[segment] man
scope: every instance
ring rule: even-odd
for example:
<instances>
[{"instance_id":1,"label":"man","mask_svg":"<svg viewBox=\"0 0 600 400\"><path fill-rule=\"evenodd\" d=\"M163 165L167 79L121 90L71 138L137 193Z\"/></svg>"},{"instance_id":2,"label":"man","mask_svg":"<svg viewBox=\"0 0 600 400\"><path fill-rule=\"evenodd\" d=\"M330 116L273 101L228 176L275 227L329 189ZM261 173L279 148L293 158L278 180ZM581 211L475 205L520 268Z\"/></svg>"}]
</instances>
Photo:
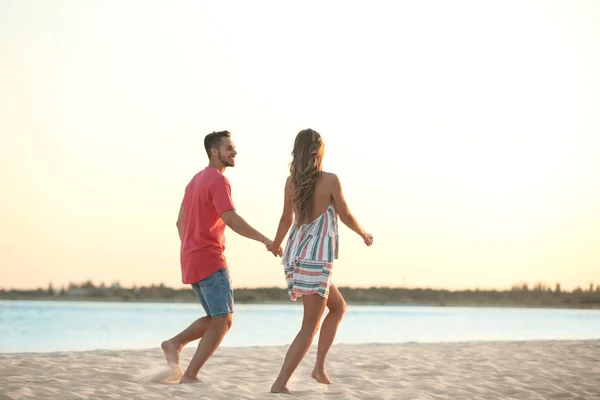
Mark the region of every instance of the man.
<instances>
[{"instance_id":1,"label":"man","mask_svg":"<svg viewBox=\"0 0 600 400\"><path fill-rule=\"evenodd\" d=\"M227 263L224 255L225 243L224 231L226 225L239 234L262 243L270 252L273 242L252 227L241 217L237 214L231 197L231 188L228 180L223 174L226 168L234 166L237 153L229 131L208 133L203 142L209 159L208 167L195 175L187 186L176 224L181 241L180 257L183 283L191 285L207 315L197 320L176 336L163 342L161 346L170 368L180 376L180 383L191 383L199 381L197 376L201 368L218 347L231 326L234 300ZM179 363L179 352L186 344L200 338L198 348L184 374Z\"/></svg>"}]
</instances>

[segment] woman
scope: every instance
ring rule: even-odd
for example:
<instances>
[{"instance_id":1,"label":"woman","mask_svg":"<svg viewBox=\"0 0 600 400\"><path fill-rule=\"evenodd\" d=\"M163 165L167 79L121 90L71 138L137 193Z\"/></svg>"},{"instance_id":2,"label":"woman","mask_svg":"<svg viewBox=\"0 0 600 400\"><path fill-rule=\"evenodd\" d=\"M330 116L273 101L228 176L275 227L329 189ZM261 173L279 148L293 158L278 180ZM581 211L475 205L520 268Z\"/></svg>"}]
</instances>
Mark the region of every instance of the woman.
<instances>
[{"instance_id":1,"label":"woman","mask_svg":"<svg viewBox=\"0 0 600 400\"><path fill-rule=\"evenodd\" d=\"M296 137L292 154L293 159L290 165L290 175L286 181L283 212L271 250L274 254L281 253L280 243L292 225L282 260L284 266L288 290L291 300L302 297L304 313L301 329L289 348L279 375L270 391L276 393L290 393L287 384L292 374L298 366L310 347L319 328L319 324L326 305L330 310L323 322L318 343L317 359L311 376L320 383L327 384L331 383L325 371L325 359L334 339L339 324L346 309L346 302L335 285L331 283L332 263L337 256L338 242L338 215L342 222L361 237L368 247L373 243L373 237L364 231L349 210L344 198L339 180L335 174L322 171L322 161L324 153L324 144L320 134L310 128L300 132Z\"/></svg>"}]
</instances>

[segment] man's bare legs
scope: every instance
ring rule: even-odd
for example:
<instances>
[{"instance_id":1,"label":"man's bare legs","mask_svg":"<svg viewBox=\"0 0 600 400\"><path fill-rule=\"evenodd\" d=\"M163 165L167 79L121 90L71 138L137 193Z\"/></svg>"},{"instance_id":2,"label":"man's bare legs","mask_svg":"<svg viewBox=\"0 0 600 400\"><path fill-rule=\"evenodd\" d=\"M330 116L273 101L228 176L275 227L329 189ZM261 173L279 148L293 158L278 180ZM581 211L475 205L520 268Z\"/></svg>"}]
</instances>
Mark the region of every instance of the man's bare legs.
<instances>
[{"instance_id":1,"label":"man's bare legs","mask_svg":"<svg viewBox=\"0 0 600 400\"><path fill-rule=\"evenodd\" d=\"M173 372L182 376L183 372L181 368L179 360L179 354L182 348L187 344L202 337L206 331L211 322L211 317L202 317L193 322L191 325L174 337L161 343L161 347L164 353L167 363Z\"/></svg>"},{"instance_id":2,"label":"man's bare legs","mask_svg":"<svg viewBox=\"0 0 600 400\"><path fill-rule=\"evenodd\" d=\"M197 376L201 368L212 355L220 344L223 339L230 328L232 323L232 314L228 314L226 315L212 318L198 345L198 347L187 369L181 379L179 383L191 383L199 381Z\"/></svg>"},{"instance_id":3,"label":"man's bare legs","mask_svg":"<svg viewBox=\"0 0 600 400\"><path fill-rule=\"evenodd\" d=\"M313 372L311 375L317 382L325 384L332 384L325 371L325 362L327 354L333 342L336 335L337 329L341 321L346 310L346 304L342 295L334 285L330 285L329 294L327 301L327 306L329 311L322 324L318 344L317 356Z\"/></svg>"},{"instance_id":4,"label":"man's bare legs","mask_svg":"<svg viewBox=\"0 0 600 400\"><path fill-rule=\"evenodd\" d=\"M288 349L283 365L277 378L271 388L271 393L290 393L287 384L291 376L309 349L316 334L327 300L317 294L302 297L304 313L301 329Z\"/></svg>"}]
</instances>

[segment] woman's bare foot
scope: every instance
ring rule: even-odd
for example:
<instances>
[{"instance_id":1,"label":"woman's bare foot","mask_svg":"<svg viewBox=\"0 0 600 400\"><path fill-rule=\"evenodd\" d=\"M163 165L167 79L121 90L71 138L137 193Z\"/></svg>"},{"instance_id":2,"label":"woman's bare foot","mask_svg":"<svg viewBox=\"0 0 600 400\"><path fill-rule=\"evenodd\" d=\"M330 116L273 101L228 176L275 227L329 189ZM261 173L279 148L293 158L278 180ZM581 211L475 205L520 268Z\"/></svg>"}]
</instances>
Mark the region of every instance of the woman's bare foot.
<instances>
[{"instance_id":1,"label":"woman's bare foot","mask_svg":"<svg viewBox=\"0 0 600 400\"><path fill-rule=\"evenodd\" d=\"M328 377L324 370L320 371L316 370L315 368L312 372L311 377L317 381L318 382L324 384L332 384L332 382Z\"/></svg>"},{"instance_id":2,"label":"woman's bare foot","mask_svg":"<svg viewBox=\"0 0 600 400\"><path fill-rule=\"evenodd\" d=\"M201 383L202 381L196 377L191 377L184 375L181 378L179 383L182 384L190 384Z\"/></svg>"},{"instance_id":3,"label":"woman's bare foot","mask_svg":"<svg viewBox=\"0 0 600 400\"><path fill-rule=\"evenodd\" d=\"M291 394L291 392L286 386L282 386L277 384L273 384L270 391L272 393L278 393Z\"/></svg>"}]
</instances>

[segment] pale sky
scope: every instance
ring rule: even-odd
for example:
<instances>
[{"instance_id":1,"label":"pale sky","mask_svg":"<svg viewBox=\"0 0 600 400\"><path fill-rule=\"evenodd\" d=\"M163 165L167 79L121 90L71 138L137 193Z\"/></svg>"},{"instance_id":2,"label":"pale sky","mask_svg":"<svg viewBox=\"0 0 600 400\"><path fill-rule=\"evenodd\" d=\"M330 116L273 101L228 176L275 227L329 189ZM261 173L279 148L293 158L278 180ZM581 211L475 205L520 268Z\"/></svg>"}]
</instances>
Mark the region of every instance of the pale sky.
<instances>
[{"instance_id":1,"label":"pale sky","mask_svg":"<svg viewBox=\"0 0 600 400\"><path fill-rule=\"evenodd\" d=\"M239 214L267 236L274 237L282 206L283 190L294 137L303 128L319 130L326 144L325 169L339 175L351 210L376 241L369 249L346 226L341 229L340 257L334 265L333 281L341 286L399 286L449 288L507 288L519 282L559 283L568 288L600 281L600 5L594 1L408 1L404 2L162 1L46 1L2 0L0 6L0 288L30 288L89 280L108 283L181 286L179 243L175 223L185 184L208 163L203 148L203 136L215 130L230 130L239 152L236 167L226 170ZM285 286L282 265L263 246L227 230L227 253L235 287Z\"/></svg>"}]
</instances>

